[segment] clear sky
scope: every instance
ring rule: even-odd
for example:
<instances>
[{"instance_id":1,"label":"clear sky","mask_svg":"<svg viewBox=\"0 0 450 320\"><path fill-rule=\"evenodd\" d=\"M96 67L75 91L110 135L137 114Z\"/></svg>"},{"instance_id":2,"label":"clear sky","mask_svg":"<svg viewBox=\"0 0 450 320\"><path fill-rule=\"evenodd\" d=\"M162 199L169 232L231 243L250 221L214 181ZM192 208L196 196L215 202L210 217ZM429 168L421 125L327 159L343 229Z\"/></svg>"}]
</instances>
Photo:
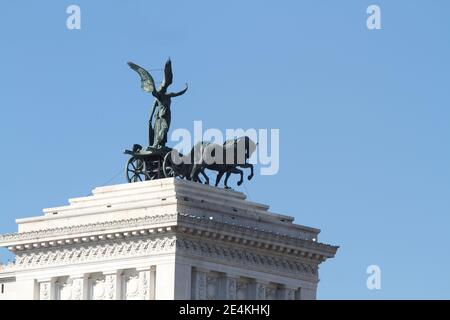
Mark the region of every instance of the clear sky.
<instances>
[{"instance_id":1,"label":"clear sky","mask_svg":"<svg viewBox=\"0 0 450 320\"><path fill-rule=\"evenodd\" d=\"M169 55L172 59L175 77L173 89L180 89L186 81L190 84L189 92L172 103L172 128L193 128L193 120L201 120L206 128L280 128L280 172L273 176L258 176L239 190L246 192L251 200L269 204L273 212L294 215L297 223L322 229L320 241L341 246L336 257L321 265L320 299L450 298L450 215L450 126L450 62L450 2L446 0L347 1L251 1L247 0L205 1L83 0L23 1L17 0L0 3L0 103L1 181L0 233L16 231L14 219L41 214L41 208L67 204L67 198L87 195L94 186L125 182L122 174L110 181L123 167L127 158L121 151L135 143L145 144L148 114L152 99L141 91L137 77L125 63L130 60L151 69L160 69ZM369 31L366 26L367 7L372 4L380 5L382 29ZM81 30L67 30L66 9L72 3L81 7ZM370 264L381 267L381 290L368 290L366 269ZM161 81L162 72L154 71L156 80ZM9 257L2 251L3 261Z\"/></svg>"}]
</instances>

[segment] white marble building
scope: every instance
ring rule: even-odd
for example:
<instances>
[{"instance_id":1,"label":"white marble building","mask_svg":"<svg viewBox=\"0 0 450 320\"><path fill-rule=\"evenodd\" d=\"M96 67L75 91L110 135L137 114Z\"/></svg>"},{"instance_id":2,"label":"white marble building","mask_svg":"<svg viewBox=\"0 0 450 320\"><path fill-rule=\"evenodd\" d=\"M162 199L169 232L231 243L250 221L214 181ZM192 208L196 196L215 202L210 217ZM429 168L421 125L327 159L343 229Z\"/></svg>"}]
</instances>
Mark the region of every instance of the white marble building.
<instances>
[{"instance_id":1,"label":"white marble building","mask_svg":"<svg viewBox=\"0 0 450 320\"><path fill-rule=\"evenodd\" d=\"M173 179L159 180L94 188L91 196L71 199L68 206L44 209L44 215L17 220L18 233L0 235L0 247L6 247L16 255L15 263L0 266L0 300L7 299L176 299L316 299L319 264L335 255L337 247L317 242L320 230L295 224L292 217L268 212L268 206L248 201L243 193L221 189L192 182Z\"/></svg>"}]
</instances>

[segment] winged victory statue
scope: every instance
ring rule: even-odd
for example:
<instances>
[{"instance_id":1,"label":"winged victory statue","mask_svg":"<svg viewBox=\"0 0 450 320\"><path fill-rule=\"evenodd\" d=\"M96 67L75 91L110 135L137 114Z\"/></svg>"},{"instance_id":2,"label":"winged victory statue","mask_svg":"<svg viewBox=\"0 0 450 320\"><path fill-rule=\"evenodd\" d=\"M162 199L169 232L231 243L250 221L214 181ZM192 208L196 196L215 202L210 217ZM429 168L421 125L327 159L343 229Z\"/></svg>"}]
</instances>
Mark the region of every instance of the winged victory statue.
<instances>
[{"instance_id":1,"label":"winged victory statue","mask_svg":"<svg viewBox=\"0 0 450 320\"><path fill-rule=\"evenodd\" d=\"M170 58L165 62L164 73L164 79L157 90L154 79L148 71L133 62L128 62L129 67L137 72L141 80L141 86L144 91L152 94L155 99L149 121L149 146L145 150L140 144L134 144L131 150L124 150L124 153L131 156L127 162L125 172L128 182L136 182L175 177L209 184L209 178L204 170L217 171L216 182L217 187L223 175L225 175L224 186L229 189L227 182L231 174L240 174L240 179L237 184L241 185L243 181L243 170L238 168L250 168L249 180L253 179L253 164L247 162L256 148L256 143L246 136L228 140L221 145L203 141L193 147L191 151L185 155L180 154L177 150L166 146L171 119L171 99L184 94L188 89L187 83L183 90L174 93L166 91L173 81L172 65ZM211 163L210 155L221 149L224 158L219 158ZM227 153L232 152L232 161L228 161Z\"/></svg>"},{"instance_id":2,"label":"winged victory statue","mask_svg":"<svg viewBox=\"0 0 450 320\"><path fill-rule=\"evenodd\" d=\"M149 121L149 147L156 149L163 149L166 147L167 137L171 120L171 98L183 95L188 89L187 83L184 89L178 92L172 93L167 92L168 87L172 84L173 80L172 66L170 58L165 62L164 73L164 79L158 90L156 88L154 79L148 71L133 62L128 62L128 66L139 74L141 81L141 86L144 91L152 94L155 98L155 99L151 115ZM154 125L152 125L153 121L152 121L154 117Z\"/></svg>"}]
</instances>

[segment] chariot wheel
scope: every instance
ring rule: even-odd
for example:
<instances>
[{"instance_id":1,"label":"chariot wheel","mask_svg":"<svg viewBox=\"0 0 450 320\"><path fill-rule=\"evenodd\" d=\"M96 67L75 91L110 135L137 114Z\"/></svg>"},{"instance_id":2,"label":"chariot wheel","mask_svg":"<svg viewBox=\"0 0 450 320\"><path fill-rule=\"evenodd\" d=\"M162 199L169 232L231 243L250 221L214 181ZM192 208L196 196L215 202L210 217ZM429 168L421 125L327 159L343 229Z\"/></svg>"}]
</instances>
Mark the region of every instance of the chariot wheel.
<instances>
[{"instance_id":1,"label":"chariot wheel","mask_svg":"<svg viewBox=\"0 0 450 320\"><path fill-rule=\"evenodd\" d=\"M185 177L183 173L181 171L181 166L183 166L183 164L179 164L179 165L173 163L172 159L171 152L168 152L164 158L162 170L163 169L164 177L169 178L174 177L178 177L183 179Z\"/></svg>"},{"instance_id":2,"label":"chariot wheel","mask_svg":"<svg viewBox=\"0 0 450 320\"><path fill-rule=\"evenodd\" d=\"M127 162L125 171L127 180L130 183L134 182L138 182L147 180L151 180L151 176L149 175L147 171L147 167L146 163L143 159L135 157L131 157Z\"/></svg>"}]
</instances>

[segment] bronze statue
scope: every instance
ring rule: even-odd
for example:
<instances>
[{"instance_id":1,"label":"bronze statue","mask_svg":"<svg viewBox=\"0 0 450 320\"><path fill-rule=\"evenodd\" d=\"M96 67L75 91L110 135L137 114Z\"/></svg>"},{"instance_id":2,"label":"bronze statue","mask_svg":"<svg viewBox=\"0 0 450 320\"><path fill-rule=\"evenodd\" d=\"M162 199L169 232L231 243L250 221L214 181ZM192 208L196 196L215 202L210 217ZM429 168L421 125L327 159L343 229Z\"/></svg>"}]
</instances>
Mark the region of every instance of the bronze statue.
<instances>
[{"instance_id":1,"label":"bronze statue","mask_svg":"<svg viewBox=\"0 0 450 320\"><path fill-rule=\"evenodd\" d=\"M148 71L132 62L128 62L129 67L138 73L141 79L141 86L144 91L153 94L155 100L149 122L149 145L146 149L138 144L134 144L132 150L124 150L124 153L131 156L127 162L125 172L128 182L135 182L175 177L194 181L209 184L209 178L205 171L206 169L217 172L215 187L219 183L225 174L224 187L229 189L228 180L231 174L240 174L240 179L237 183L239 187L243 182L243 169L250 168L250 174L247 178L251 180L254 175L254 166L247 161L256 149L257 144L246 136L226 141L223 145L207 142L199 142L185 157L176 150L166 146L171 119L171 99L185 93L189 87L175 93L167 93L167 89L172 84L173 76L171 62L169 58L165 64L164 73L165 79L157 90L154 80ZM233 155L233 159L228 159L227 155Z\"/></svg>"},{"instance_id":2,"label":"bronze statue","mask_svg":"<svg viewBox=\"0 0 450 320\"><path fill-rule=\"evenodd\" d=\"M247 178L250 180L254 177L254 165L248 162L251 156L256 151L257 144L247 136L243 136L235 139L228 140L222 145L202 141L192 148L190 154L186 156L192 164L189 168L190 172L186 177L189 180L201 182L199 175L202 174L205 180L204 183L209 185L209 179L205 172L205 168L217 172L215 186L217 186L225 173L224 187L228 190L228 180L231 174L240 174L240 180L236 183L239 187L243 182L243 171L237 167L246 168L250 168L251 172ZM213 159L210 157L215 157L216 151L221 149L222 158ZM228 156L229 153L233 156L231 160ZM176 172L178 168L174 166Z\"/></svg>"},{"instance_id":3,"label":"bronze statue","mask_svg":"<svg viewBox=\"0 0 450 320\"><path fill-rule=\"evenodd\" d=\"M141 79L141 86L144 91L152 94L156 98L153 107L149 122L149 147L156 149L163 149L166 147L167 137L171 120L171 98L179 96L185 93L188 88L187 83L185 89L175 93L167 93L168 87L172 84L173 78L172 67L170 57L165 64L164 72L165 77L159 89L156 89L155 83L149 72L143 68L129 61L128 64L132 69L138 73ZM152 121L155 114L155 119L154 126L152 126Z\"/></svg>"}]
</instances>

